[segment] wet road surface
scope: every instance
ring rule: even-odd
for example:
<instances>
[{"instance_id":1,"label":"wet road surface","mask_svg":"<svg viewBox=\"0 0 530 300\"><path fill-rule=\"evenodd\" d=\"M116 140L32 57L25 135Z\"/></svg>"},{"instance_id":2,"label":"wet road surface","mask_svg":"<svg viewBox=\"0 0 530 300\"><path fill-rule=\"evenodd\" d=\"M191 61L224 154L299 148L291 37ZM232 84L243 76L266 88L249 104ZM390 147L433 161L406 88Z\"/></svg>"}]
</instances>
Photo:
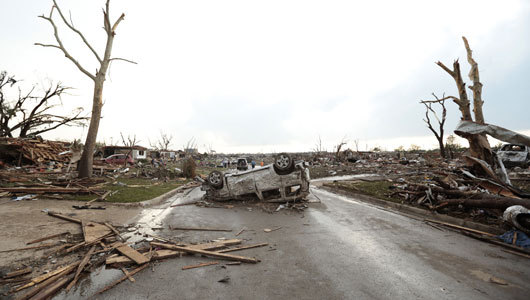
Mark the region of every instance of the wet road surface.
<instances>
[{"instance_id":1,"label":"wet road surface","mask_svg":"<svg viewBox=\"0 0 530 300\"><path fill-rule=\"evenodd\" d=\"M192 205L169 208L172 200L158 208L148 210L140 217L142 223L150 225L204 227L232 228L234 232L155 231L156 235L182 239L187 242L200 242L206 239L231 238L243 228L247 229L237 237L245 240L243 244L270 243L267 247L239 251L232 254L260 258L259 264L225 265L221 260L219 265L181 271L183 266L215 260L209 258L188 256L157 262L151 267L135 275L136 283L124 282L95 299L362 299L527 299L530 294L530 260L502 251L500 247L481 242L453 232L436 229L420 221L349 198L313 188L313 199L319 198L322 203L310 203L308 209L302 213L283 210L273 214L266 213L255 207L219 208L203 208ZM95 273L67 295L61 294L56 299L86 298L115 279L122 276L121 271L114 270ZM262 229L281 227L277 230L266 234ZM217 281L226 277L230 278L226 284Z\"/></svg>"}]
</instances>

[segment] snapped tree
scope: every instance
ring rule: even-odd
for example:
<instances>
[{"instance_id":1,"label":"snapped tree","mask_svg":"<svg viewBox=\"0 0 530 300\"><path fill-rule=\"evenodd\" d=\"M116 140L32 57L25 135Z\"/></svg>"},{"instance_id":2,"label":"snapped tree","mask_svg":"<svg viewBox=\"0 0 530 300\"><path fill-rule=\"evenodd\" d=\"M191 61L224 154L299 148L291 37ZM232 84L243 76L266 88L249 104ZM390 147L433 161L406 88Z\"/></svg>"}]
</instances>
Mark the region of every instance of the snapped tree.
<instances>
[{"instance_id":1,"label":"snapped tree","mask_svg":"<svg viewBox=\"0 0 530 300\"><path fill-rule=\"evenodd\" d=\"M82 126L88 118L81 116L83 109L78 108L68 115L64 116L52 112L54 108L61 105L60 99L61 95L69 88L62 85L60 82L55 84L51 83L48 87L44 89L42 94L37 94L35 84L28 92L22 92L20 86L16 86L18 81L13 76L9 76L7 71L0 72L0 137L13 137L18 131L18 136L22 138L30 136L36 136L63 126ZM9 93L7 88L12 89L18 88L16 92ZM18 95L11 100L8 94Z\"/></svg>"},{"instance_id":2,"label":"snapped tree","mask_svg":"<svg viewBox=\"0 0 530 300\"><path fill-rule=\"evenodd\" d=\"M57 44L49 44L35 43L35 45L46 47L58 48L80 71L92 80L94 84L91 119L81 159L78 166L80 178L88 177L92 177L93 157L103 104L102 100L103 96L103 89L109 65L113 60L119 60L134 63L133 61L121 58L111 58L113 43L119 23L124 19L125 15L122 13L114 23L111 23L109 5L111 0L107 0L103 12L103 25L106 35L106 42L103 56L100 56L79 30L75 28L72 21L68 21L55 0L53 0L53 4L50 12L48 16L42 15L39 17L49 22L53 28L54 36ZM53 14L56 9L61 19L68 28L78 35L83 42L94 55L97 60L99 67L94 74L88 71L68 52L60 38L57 27L53 18Z\"/></svg>"},{"instance_id":3,"label":"snapped tree","mask_svg":"<svg viewBox=\"0 0 530 300\"><path fill-rule=\"evenodd\" d=\"M453 62L453 69L449 68L439 61L435 63L439 66L453 78L456 84L459 96L448 96L431 102L441 102L450 99L457 104L462 115L462 120L469 121L473 121L471 110L471 104L466 91L466 84L463 80L460 69L460 65L458 59ZM466 38L462 37L466 50L468 63L472 66L468 76L474 85L468 87L473 91L473 113L475 117L475 122L481 124L485 123L482 108L483 104L482 95L482 84L479 76L478 63L472 58L472 51ZM495 163L493 154L486 136L482 134L462 136L467 139L469 143L471 156L482 160L493 166Z\"/></svg>"}]
</instances>

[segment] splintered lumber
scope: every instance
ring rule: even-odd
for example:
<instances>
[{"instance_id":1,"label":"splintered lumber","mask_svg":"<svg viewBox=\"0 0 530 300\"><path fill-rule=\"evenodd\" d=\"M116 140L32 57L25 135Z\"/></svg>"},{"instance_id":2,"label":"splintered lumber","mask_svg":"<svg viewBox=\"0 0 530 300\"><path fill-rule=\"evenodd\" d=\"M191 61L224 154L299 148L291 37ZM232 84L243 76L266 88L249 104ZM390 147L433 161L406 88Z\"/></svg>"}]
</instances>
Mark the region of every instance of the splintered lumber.
<instances>
[{"instance_id":1,"label":"splintered lumber","mask_svg":"<svg viewBox=\"0 0 530 300\"><path fill-rule=\"evenodd\" d=\"M123 241L124 240L121 236L119 232L110 224L106 222L103 224L108 227L119 239Z\"/></svg>"},{"instance_id":2,"label":"splintered lumber","mask_svg":"<svg viewBox=\"0 0 530 300\"><path fill-rule=\"evenodd\" d=\"M130 280L128 281L135 282L135 280L125 268L121 267L120 269L121 269L125 276L128 276L126 277Z\"/></svg>"},{"instance_id":3,"label":"splintered lumber","mask_svg":"<svg viewBox=\"0 0 530 300\"><path fill-rule=\"evenodd\" d=\"M137 273L146 268L150 264L145 264L137 268L130 272L129 271L129 276L128 276L125 275L119 279L113 282L104 288L98 291L95 295L101 294L102 293L112 288L116 285L120 283L125 280L127 280L130 275L131 277L132 276Z\"/></svg>"},{"instance_id":4,"label":"splintered lumber","mask_svg":"<svg viewBox=\"0 0 530 300\"><path fill-rule=\"evenodd\" d=\"M88 205L96 201L104 201L108 195L111 195L109 194L113 191L106 191L105 193L97 198L91 200L86 202L85 204Z\"/></svg>"},{"instance_id":5,"label":"splintered lumber","mask_svg":"<svg viewBox=\"0 0 530 300\"><path fill-rule=\"evenodd\" d=\"M47 243L49 244L45 244L33 246L21 248L6 250L0 251L0 253L2 253L18 251L26 250L37 249L47 248L59 245L60 244L54 243Z\"/></svg>"},{"instance_id":6,"label":"splintered lumber","mask_svg":"<svg viewBox=\"0 0 530 300\"><path fill-rule=\"evenodd\" d=\"M196 249L185 247L180 246L163 244L155 242L151 242L152 245L157 246L163 247L174 250L178 250L180 251L208 256L229 260L239 261L243 262L252 263L256 263L260 261L258 259L240 256L221 253L211 251Z\"/></svg>"},{"instance_id":7,"label":"splintered lumber","mask_svg":"<svg viewBox=\"0 0 530 300\"><path fill-rule=\"evenodd\" d=\"M64 235L69 234L71 233L67 231L65 232L56 234L48 236L31 241L26 243L26 245L28 245L40 242L51 239L57 237L63 236Z\"/></svg>"},{"instance_id":8,"label":"splintered lumber","mask_svg":"<svg viewBox=\"0 0 530 300\"><path fill-rule=\"evenodd\" d=\"M262 244L257 244L245 246L243 246L232 248L216 251L219 253L223 253L236 251L248 249L260 247L266 246L269 244L267 243L260 243Z\"/></svg>"},{"instance_id":9,"label":"splintered lumber","mask_svg":"<svg viewBox=\"0 0 530 300\"><path fill-rule=\"evenodd\" d=\"M170 226L170 229L173 230L193 231L216 231L229 232L233 231L230 229L210 228L206 228L188 227L176 227Z\"/></svg>"},{"instance_id":10,"label":"splintered lumber","mask_svg":"<svg viewBox=\"0 0 530 300\"><path fill-rule=\"evenodd\" d=\"M160 260L179 256L183 253L181 252L172 250L162 249L154 251L151 260ZM111 257L107 258L105 262L107 265L112 264L128 263L132 263L133 261L129 258L125 256L114 256L116 257ZM145 254L142 255L146 256Z\"/></svg>"},{"instance_id":11,"label":"splintered lumber","mask_svg":"<svg viewBox=\"0 0 530 300\"><path fill-rule=\"evenodd\" d=\"M97 241L110 234L114 232L110 229L110 228L105 225L93 222L86 222L88 223L83 222L83 231L85 239L85 242L90 243Z\"/></svg>"},{"instance_id":12,"label":"splintered lumber","mask_svg":"<svg viewBox=\"0 0 530 300\"><path fill-rule=\"evenodd\" d=\"M26 293L15 299L18 300L25 300L29 299L36 294L42 290L55 282L71 271L67 269L60 273L47 279L41 283L37 285Z\"/></svg>"},{"instance_id":13,"label":"splintered lumber","mask_svg":"<svg viewBox=\"0 0 530 300\"><path fill-rule=\"evenodd\" d=\"M433 223L439 224L450 227L458 229L476 233L492 237L497 235L486 232L481 231L474 229L469 228L444 222L434 220L430 219L425 219L425 221Z\"/></svg>"},{"instance_id":14,"label":"splintered lumber","mask_svg":"<svg viewBox=\"0 0 530 300\"><path fill-rule=\"evenodd\" d=\"M33 300L42 300L47 299L52 296L60 289L70 281L75 276L72 274L63 277L58 280L41 291L31 298Z\"/></svg>"},{"instance_id":15,"label":"splintered lumber","mask_svg":"<svg viewBox=\"0 0 530 300\"><path fill-rule=\"evenodd\" d=\"M521 205L526 207L530 206L530 199L521 199L504 197L496 196L490 196L488 197L484 197L481 199L469 199L465 198L455 199L445 199L444 202L447 202L447 206L456 206L460 205L468 207L486 208L497 209L501 209L503 210L511 206L516 205Z\"/></svg>"},{"instance_id":16,"label":"splintered lumber","mask_svg":"<svg viewBox=\"0 0 530 300\"><path fill-rule=\"evenodd\" d=\"M61 273L67 274L74 270L79 264L81 262L77 262L72 264L71 264L57 269L53 271L46 274L41 275L32 279L29 283L23 286L16 288L15 291L19 291L26 288L33 286L46 280L49 278Z\"/></svg>"},{"instance_id":17,"label":"splintered lumber","mask_svg":"<svg viewBox=\"0 0 530 300\"><path fill-rule=\"evenodd\" d=\"M74 286L77 281L79 277L79 276L86 265L89 261L95 249L96 245L92 245L92 246L83 259L79 265L73 279L68 285L66 289L67 292Z\"/></svg>"},{"instance_id":18,"label":"splintered lumber","mask_svg":"<svg viewBox=\"0 0 530 300\"><path fill-rule=\"evenodd\" d=\"M182 270L186 270L196 268L219 264L218 260L213 262L208 262L202 263L195 265L190 265L182 267Z\"/></svg>"},{"instance_id":19,"label":"splintered lumber","mask_svg":"<svg viewBox=\"0 0 530 300\"><path fill-rule=\"evenodd\" d=\"M58 218L68 221L80 224L83 222L81 220L73 218L57 213L49 211L48 214L49 215Z\"/></svg>"},{"instance_id":20,"label":"splintered lumber","mask_svg":"<svg viewBox=\"0 0 530 300\"><path fill-rule=\"evenodd\" d=\"M125 244L118 244L119 246L115 249L132 260L137 264L144 264L148 262L150 260L143 255L129 246Z\"/></svg>"},{"instance_id":21,"label":"splintered lumber","mask_svg":"<svg viewBox=\"0 0 530 300\"><path fill-rule=\"evenodd\" d=\"M27 274L32 272L32 268L30 267L26 267L26 268L8 273L1 278L6 279L19 276L22 275Z\"/></svg>"}]
</instances>

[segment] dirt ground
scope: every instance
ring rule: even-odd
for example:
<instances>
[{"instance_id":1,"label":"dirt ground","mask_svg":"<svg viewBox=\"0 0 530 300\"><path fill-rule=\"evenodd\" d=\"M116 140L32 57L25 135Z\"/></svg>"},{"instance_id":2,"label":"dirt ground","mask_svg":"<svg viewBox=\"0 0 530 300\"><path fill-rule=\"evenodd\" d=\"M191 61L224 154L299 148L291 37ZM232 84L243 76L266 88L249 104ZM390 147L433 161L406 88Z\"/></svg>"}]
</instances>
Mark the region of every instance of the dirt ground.
<instances>
[{"instance_id":1,"label":"dirt ground","mask_svg":"<svg viewBox=\"0 0 530 300\"><path fill-rule=\"evenodd\" d=\"M137 215L141 208L130 206L121 206L109 204L104 204L107 210L93 210L89 209L79 210L72 208L72 205L80 205L79 201L53 200L11 201L10 199L0 198L0 234L0 271L22 265L28 262L30 258L34 260L42 257L51 250L49 249L37 250L26 250L7 252L1 252L7 250L28 247L27 242L43 237L68 231L72 234L82 234L81 227L77 224L52 217L46 214L43 210L47 210L56 212L79 219L84 220L107 222L114 225L124 225L135 216ZM57 242L62 238L55 238L41 243Z\"/></svg>"}]
</instances>

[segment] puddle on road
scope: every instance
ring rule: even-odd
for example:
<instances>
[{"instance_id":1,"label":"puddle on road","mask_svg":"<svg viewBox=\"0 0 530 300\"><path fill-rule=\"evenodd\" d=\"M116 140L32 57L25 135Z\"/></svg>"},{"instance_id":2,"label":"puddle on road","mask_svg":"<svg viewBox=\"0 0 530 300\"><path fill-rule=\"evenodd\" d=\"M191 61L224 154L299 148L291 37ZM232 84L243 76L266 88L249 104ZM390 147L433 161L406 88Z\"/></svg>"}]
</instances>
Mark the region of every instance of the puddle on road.
<instances>
[{"instance_id":1,"label":"puddle on road","mask_svg":"<svg viewBox=\"0 0 530 300\"><path fill-rule=\"evenodd\" d=\"M205 192L201 191L199 186L196 188L169 198L165 203L157 207L144 209L140 214L137 220L134 222L136 230L123 234L124 238L128 238L127 242L138 242L146 238L146 235L153 236L157 236L157 229L164 227L163 220L169 215L173 208L172 205L182 205L195 203L201 199Z\"/></svg>"},{"instance_id":2,"label":"puddle on road","mask_svg":"<svg viewBox=\"0 0 530 300\"><path fill-rule=\"evenodd\" d=\"M122 271L118 269L107 269L103 266L92 272L88 276L83 278L71 291L67 293L64 289L58 294L53 298L54 300L73 299L86 299L90 297L100 290L107 286L110 283L116 280L124 275Z\"/></svg>"}]
</instances>

